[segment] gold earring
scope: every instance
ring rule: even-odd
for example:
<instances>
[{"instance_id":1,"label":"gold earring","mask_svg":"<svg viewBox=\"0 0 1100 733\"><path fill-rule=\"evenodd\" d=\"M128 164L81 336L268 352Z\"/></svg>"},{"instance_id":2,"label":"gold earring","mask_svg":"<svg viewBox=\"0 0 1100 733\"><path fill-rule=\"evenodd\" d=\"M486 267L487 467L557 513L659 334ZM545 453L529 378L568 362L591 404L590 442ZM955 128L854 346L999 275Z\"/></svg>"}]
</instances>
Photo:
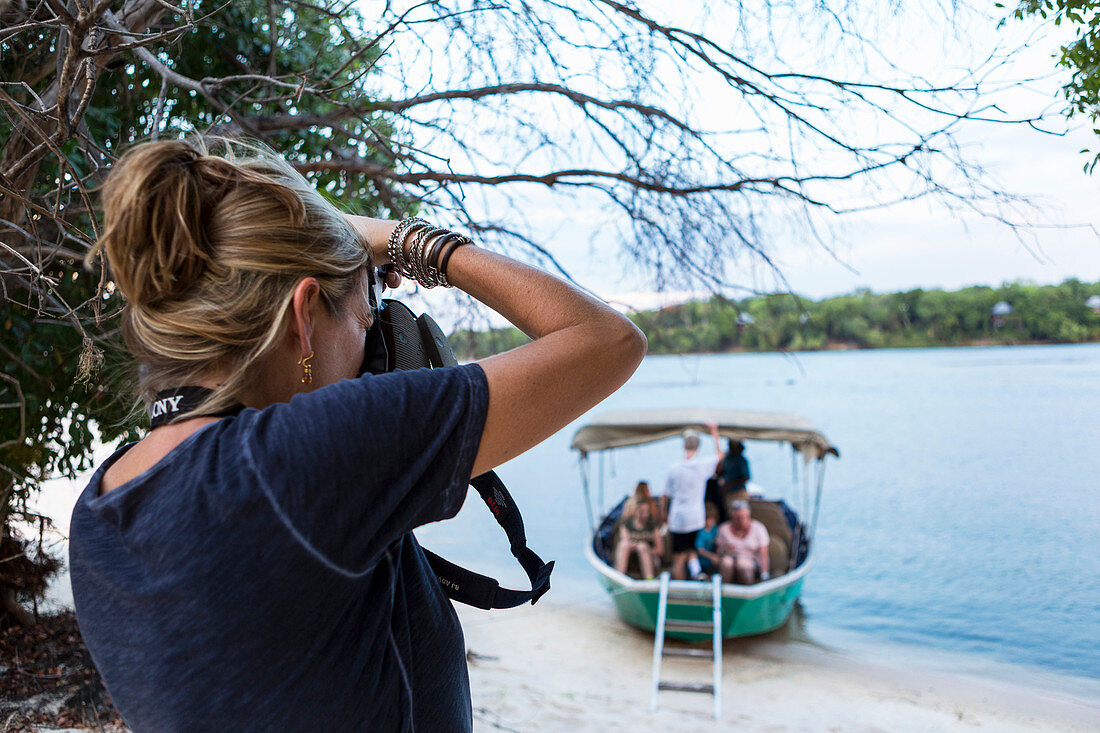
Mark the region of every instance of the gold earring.
<instances>
[{"instance_id":1,"label":"gold earring","mask_svg":"<svg viewBox=\"0 0 1100 733\"><path fill-rule=\"evenodd\" d=\"M303 375L300 381L304 384L308 385L312 383L312 365L309 363L315 353L311 350L308 355L299 360L298 364L303 367Z\"/></svg>"}]
</instances>

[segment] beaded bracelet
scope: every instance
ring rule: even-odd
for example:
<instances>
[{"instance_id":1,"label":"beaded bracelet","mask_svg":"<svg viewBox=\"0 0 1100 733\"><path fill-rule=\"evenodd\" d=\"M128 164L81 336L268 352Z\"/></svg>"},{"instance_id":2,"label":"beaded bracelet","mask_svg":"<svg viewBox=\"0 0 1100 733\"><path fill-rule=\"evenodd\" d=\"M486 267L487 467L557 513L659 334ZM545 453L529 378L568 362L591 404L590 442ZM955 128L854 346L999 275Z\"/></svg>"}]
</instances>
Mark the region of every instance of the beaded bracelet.
<instances>
[{"instance_id":1,"label":"beaded bracelet","mask_svg":"<svg viewBox=\"0 0 1100 733\"><path fill-rule=\"evenodd\" d=\"M400 221L391 234L387 246L387 251L396 271L403 276L410 277L409 264L403 245L409 230L431 225L426 220L416 217L410 217Z\"/></svg>"},{"instance_id":2,"label":"beaded bracelet","mask_svg":"<svg viewBox=\"0 0 1100 733\"><path fill-rule=\"evenodd\" d=\"M425 287L430 288L437 284L436 279L432 274L425 257L427 241L450 231L439 227L429 226L419 231L409 250L409 255L417 281Z\"/></svg>"},{"instance_id":3,"label":"beaded bracelet","mask_svg":"<svg viewBox=\"0 0 1100 733\"><path fill-rule=\"evenodd\" d=\"M464 238L464 235L454 232L448 232L435 239L427 253L425 260L428 264L429 273L433 278L436 284L449 288L449 284L439 265L441 261L441 255L445 250L448 244Z\"/></svg>"},{"instance_id":4,"label":"beaded bracelet","mask_svg":"<svg viewBox=\"0 0 1100 733\"><path fill-rule=\"evenodd\" d=\"M470 237L433 225L420 217L410 217L400 221L392 232L387 244L387 251L396 271L405 277L414 279L418 284L429 289L437 286L452 287L446 275L447 264L454 250L461 246L473 243ZM411 241L406 251L404 243L411 236Z\"/></svg>"},{"instance_id":5,"label":"beaded bracelet","mask_svg":"<svg viewBox=\"0 0 1100 733\"><path fill-rule=\"evenodd\" d=\"M440 274L441 284L445 287L451 287L448 279L446 275L447 265L453 252L462 246L472 243L472 239L465 235L458 235L458 239L443 253L438 266L438 270Z\"/></svg>"}]
</instances>

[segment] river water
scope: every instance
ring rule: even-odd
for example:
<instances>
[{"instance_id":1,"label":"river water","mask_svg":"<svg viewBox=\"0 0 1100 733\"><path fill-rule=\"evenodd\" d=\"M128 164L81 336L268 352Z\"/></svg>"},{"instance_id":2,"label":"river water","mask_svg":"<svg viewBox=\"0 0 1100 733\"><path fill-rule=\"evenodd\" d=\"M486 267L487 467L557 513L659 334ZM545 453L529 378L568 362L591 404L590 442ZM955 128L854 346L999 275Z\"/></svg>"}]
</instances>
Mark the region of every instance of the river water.
<instances>
[{"instance_id":1,"label":"river water","mask_svg":"<svg viewBox=\"0 0 1100 733\"><path fill-rule=\"evenodd\" d=\"M532 549L557 561L553 598L557 603L611 605L581 553L588 528L576 455L567 447L574 432L589 417L611 409L701 406L800 413L816 424L842 453L828 465L816 543L817 565L807 579L802 600L802 628L810 637L841 644L881 643L950 659L952 668L982 671L985 667L1077 677L1091 696L1100 685L1100 572L1100 345L1073 345L836 352L649 357L627 385L581 420L499 470L524 510ZM506 542L473 492L457 519L417 531L426 546L520 586L525 578L510 563ZM675 440L621 451L604 465L606 504L614 503L642 477L658 489L680 448ZM769 495L790 493L791 455L774 444L747 444L754 479Z\"/></svg>"}]
</instances>

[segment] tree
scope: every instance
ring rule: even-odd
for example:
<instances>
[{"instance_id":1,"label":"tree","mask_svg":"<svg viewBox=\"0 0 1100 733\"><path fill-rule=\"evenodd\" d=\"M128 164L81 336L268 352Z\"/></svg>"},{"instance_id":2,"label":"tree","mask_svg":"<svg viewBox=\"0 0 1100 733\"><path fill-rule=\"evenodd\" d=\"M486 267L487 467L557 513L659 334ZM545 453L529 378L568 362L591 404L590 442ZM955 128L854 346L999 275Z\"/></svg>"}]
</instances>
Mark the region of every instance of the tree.
<instances>
[{"instance_id":1,"label":"tree","mask_svg":"<svg viewBox=\"0 0 1100 733\"><path fill-rule=\"evenodd\" d=\"M1070 71L1070 80L1061 88L1069 106L1066 112L1068 117L1083 116L1093 125L1093 132L1100 137L1100 2L1096 0L1024 0L1016 9L1013 14L1016 19L1022 19L1028 16L1037 16L1050 21L1056 26L1071 26L1075 35L1074 39L1062 47L1058 65ZM1100 151L1085 164L1085 171L1092 173L1100 160Z\"/></svg>"},{"instance_id":2,"label":"tree","mask_svg":"<svg viewBox=\"0 0 1100 733\"><path fill-rule=\"evenodd\" d=\"M134 367L123 360L114 317L119 304L103 268L89 274L79 266L98 232L92 191L121 149L137 139L179 135L197 129L257 135L251 120L225 99L241 99L231 83L247 84L252 93L246 112L260 116L319 114L366 92L364 79L379 53L363 35L360 15L345 11L336 23L325 5L200 2L171 14L167 5L154 1L134 0L124 3L100 2L91 7L41 3L33 7L3 3L0 63L0 137L4 142L0 170L0 280L5 296L0 306L0 351L4 356L0 379L0 521L6 566L0 574L0 611L26 622L17 601L42 590L41 577L55 566L18 535L10 519L35 519L27 503L44 478L88 469L93 443L134 436L140 420L124 387ZM336 200L355 201L358 211L381 211L378 194L363 176L324 172L313 175L319 186ZM319 160L331 143L330 136L272 131L263 138L271 145L301 160ZM388 133L386 122L367 117L360 124L346 123L347 135ZM325 94L303 92L309 77L325 80ZM264 70L265 84L245 78L251 68ZM313 75L287 82L301 68ZM203 80L192 86L189 76Z\"/></svg>"},{"instance_id":3,"label":"tree","mask_svg":"<svg viewBox=\"0 0 1100 733\"><path fill-rule=\"evenodd\" d=\"M792 234L830 244L823 232L838 215L925 197L1005 221L1015 200L991 184L953 135L970 123L1016 122L983 96L1001 56L933 80L901 71L865 29L894 23L893 15L843 0L766 4L755 9L727 1L687 6L612 0L445 0L353 3L336 0L0 0L0 285L3 289L0 389L0 518L27 511L26 500L44 476L84 468L94 439L115 440L135 427L123 385L129 365L113 356L118 298L102 265L88 273L79 265L98 233L93 191L122 149L136 140L188 133L246 135L278 148L334 200L362 212L401 217L420 208L477 234L483 242L560 270L554 232L575 216L583 229L620 243L622 261L666 283L702 284L719 290L735 282L732 265L749 255L770 263L771 242ZM784 27L797 31L798 43L785 42Z\"/></svg>"}]
</instances>

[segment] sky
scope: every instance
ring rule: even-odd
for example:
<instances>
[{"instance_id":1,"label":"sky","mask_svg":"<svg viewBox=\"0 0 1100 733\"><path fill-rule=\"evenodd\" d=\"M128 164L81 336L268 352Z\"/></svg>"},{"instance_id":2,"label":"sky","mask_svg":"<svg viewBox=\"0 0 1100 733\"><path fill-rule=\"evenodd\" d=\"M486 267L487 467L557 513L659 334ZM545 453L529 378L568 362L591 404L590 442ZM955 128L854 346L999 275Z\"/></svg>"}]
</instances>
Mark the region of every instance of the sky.
<instances>
[{"instance_id":1,"label":"sky","mask_svg":"<svg viewBox=\"0 0 1100 733\"><path fill-rule=\"evenodd\" d=\"M1022 117L1043 109L1053 113L1043 127L1060 134L1048 134L1024 125L970 125L959 136L959 141L1001 189L1030 200L1019 221L1029 226L1016 230L977 216L960 216L929 199L837 219L832 253L814 244L793 239L779 242L773 256L791 290L816 299L867 288L881 293L919 287L954 289L975 284L996 285L1017 279L1051 284L1073 277L1090 281L1100 281L1100 174L1088 175L1082 169L1088 157L1080 151L1100 145L1086 119L1067 120L1057 112L1064 106L1059 92L1069 73L1056 68L1055 57L1066 32L1034 21L1017 21L998 29L994 20L970 15L955 35L935 39L936 27L913 31L911 45L900 41L890 58L903 67L927 78L952 65L965 66L990 47L1019 49L999 73L1001 80L1028 79L1027 84L1000 93L994 102ZM654 294L644 285L632 292L628 282L613 282L586 251L567 259L609 298L642 303L675 299L683 293ZM786 290L769 268L760 263L745 262L747 283L763 291Z\"/></svg>"},{"instance_id":2,"label":"sky","mask_svg":"<svg viewBox=\"0 0 1100 733\"><path fill-rule=\"evenodd\" d=\"M1063 134L1044 134L1025 125L973 125L962 130L959 141L1002 190L1028 198L1030 204L1020 220L1029 226L1016 230L978 216L960 216L927 199L836 220L831 252L816 244L791 237L777 241L772 253L786 283L761 262L739 261L738 284L769 293L787 289L816 299L867 288L881 293L920 287L954 289L975 284L994 285L1019 280L1053 284L1072 277L1090 281L1100 280L1100 175L1086 175L1082 169L1087 159L1080 150L1100 144L1083 119L1069 124L1056 111L1063 105L1058 94L1067 72L1056 70L1054 56L1065 33L1030 21L1014 22L998 30L996 19L972 14L961 20L949 36L932 26L894 32L901 41L887 40L894 61L902 68L927 77L969 64L993 47L1012 48L1028 43L998 74L1004 79L1032 78L1025 86L1002 93L995 101L1011 111L1025 116L1043 108L1053 112L1046 127ZM536 191L525 215L550 231L553 253L580 283L608 301L625 306L649 308L706 294L656 286L649 274L636 272L622 262L613 242L592 242L584 228L586 212L562 211L562 204L547 193L542 200ZM813 48L799 38L780 53L813 54ZM424 302L445 309L445 299L434 293Z\"/></svg>"},{"instance_id":3,"label":"sky","mask_svg":"<svg viewBox=\"0 0 1100 733\"><path fill-rule=\"evenodd\" d=\"M1087 175L1081 170L1086 157L1078 151L1097 142L1089 130L1080 128L1064 136L1043 135L1025 127L993 129L981 144L981 154L1006 190L1029 197L1035 207L1028 219L1033 226L1017 234L1001 224L972 217L959 218L929 203L916 203L883 211L848 222L835 259L820 249L791 246L783 253L780 264L795 291L813 297L830 296L862 287L885 292L921 287L954 289L974 284L997 285L1006 281L1029 280L1041 283L1055 283L1073 277L1089 281L1100 281L1100 175Z\"/></svg>"}]
</instances>

